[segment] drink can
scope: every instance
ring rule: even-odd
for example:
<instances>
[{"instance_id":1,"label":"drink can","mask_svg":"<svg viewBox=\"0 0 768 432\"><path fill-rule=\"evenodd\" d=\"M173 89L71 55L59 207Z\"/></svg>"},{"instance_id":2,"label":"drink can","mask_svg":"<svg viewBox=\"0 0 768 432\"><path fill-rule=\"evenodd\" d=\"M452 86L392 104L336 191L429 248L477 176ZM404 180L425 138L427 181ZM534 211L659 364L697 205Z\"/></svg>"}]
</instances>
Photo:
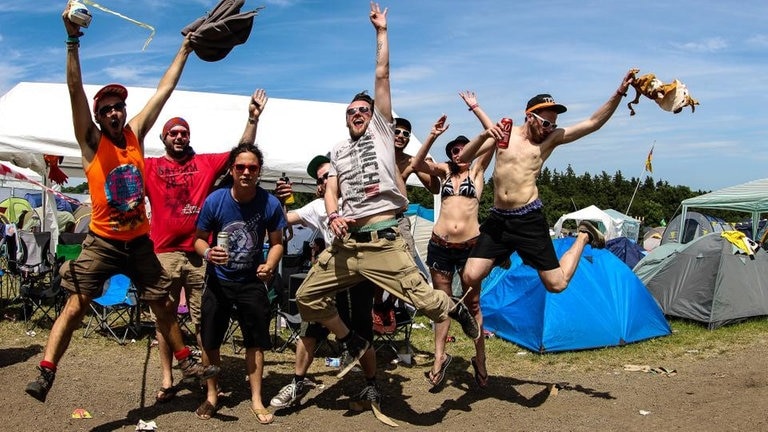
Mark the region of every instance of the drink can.
<instances>
[{"instance_id":1,"label":"drink can","mask_svg":"<svg viewBox=\"0 0 768 432\"><path fill-rule=\"evenodd\" d=\"M502 138L497 141L498 148L504 149L508 148L513 122L512 118L502 118L500 121L502 132Z\"/></svg>"},{"instance_id":2,"label":"drink can","mask_svg":"<svg viewBox=\"0 0 768 432\"><path fill-rule=\"evenodd\" d=\"M339 368L341 363L340 358L336 357L328 357L325 360L326 367Z\"/></svg>"},{"instance_id":3,"label":"drink can","mask_svg":"<svg viewBox=\"0 0 768 432\"><path fill-rule=\"evenodd\" d=\"M293 204L295 203L295 199L293 193L286 198L285 203L287 205ZM288 183L290 182L289 178L287 177L285 172L283 172L281 177L278 179L280 180L287 184Z\"/></svg>"},{"instance_id":4,"label":"drink can","mask_svg":"<svg viewBox=\"0 0 768 432\"><path fill-rule=\"evenodd\" d=\"M217 245L224 249L224 250L228 252L229 241L229 237L227 232L219 232L217 235Z\"/></svg>"},{"instance_id":5,"label":"drink can","mask_svg":"<svg viewBox=\"0 0 768 432\"><path fill-rule=\"evenodd\" d=\"M68 17L71 22L81 27L87 28L91 21L92 17L86 6L81 3L77 1L70 1L70 8L68 13Z\"/></svg>"}]
</instances>

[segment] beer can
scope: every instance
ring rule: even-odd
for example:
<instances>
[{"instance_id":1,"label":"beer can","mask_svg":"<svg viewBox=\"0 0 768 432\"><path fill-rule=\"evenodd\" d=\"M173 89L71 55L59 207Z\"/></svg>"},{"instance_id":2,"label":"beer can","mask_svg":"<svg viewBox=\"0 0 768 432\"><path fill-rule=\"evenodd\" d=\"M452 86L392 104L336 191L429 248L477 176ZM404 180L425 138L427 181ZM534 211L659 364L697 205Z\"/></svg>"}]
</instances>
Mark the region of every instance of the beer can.
<instances>
[{"instance_id":1,"label":"beer can","mask_svg":"<svg viewBox=\"0 0 768 432\"><path fill-rule=\"evenodd\" d=\"M508 148L513 122L512 118L502 118L500 121L502 132L502 138L497 141L498 148L504 149Z\"/></svg>"},{"instance_id":2,"label":"beer can","mask_svg":"<svg viewBox=\"0 0 768 432\"><path fill-rule=\"evenodd\" d=\"M338 357L327 357L325 360L326 367L339 368L341 364L340 358Z\"/></svg>"},{"instance_id":3,"label":"beer can","mask_svg":"<svg viewBox=\"0 0 768 432\"><path fill-rule=\"evenodd\" d=\"M224 250L228 252L229 241L229 237L227 232L219 232L217 235L217 245L224 249Z\"/></svg>"},{"instance_id":4,"label":"beer can","mask_svg":"<svg viewBox=\"0 0 768 432\"><path fill-rule=\"evenodd\" d=\"M68 17L71 22L79 26L86 28L88 27L91 21L92 17L90 13L85 5L77 1L70 1L70 8L68 13Z\"/></svg>"}]
</instances>

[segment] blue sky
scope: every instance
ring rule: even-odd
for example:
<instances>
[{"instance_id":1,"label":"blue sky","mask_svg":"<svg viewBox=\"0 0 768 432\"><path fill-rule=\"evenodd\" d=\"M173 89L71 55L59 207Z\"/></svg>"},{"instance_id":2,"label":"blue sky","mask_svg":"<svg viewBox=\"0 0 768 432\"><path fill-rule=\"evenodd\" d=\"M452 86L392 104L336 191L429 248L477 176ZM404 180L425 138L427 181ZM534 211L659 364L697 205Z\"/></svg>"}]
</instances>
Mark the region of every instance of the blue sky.
<instances>
[{"instance_id":1,"label":"blue sky","mask_svg":"<svg viewBox=\"0 0 768 432\"><path fill-rule=\"evenodd\" d=\"M394 0L380 4L389 10L393 105L398 114L411 120L417 137L424 137L435 119L445 112L451 126L432 152L441 160L443 144L460 133L472 137L482 130L456 93L468 89L476 91L481 105L492 118L509 117L521 123L526 100L537 93L548 92L570 109L557 120L564 126L587 118L615 91L624 73L632 66L665 80L680 79L700 103L693 115L688 109L677 115L663 111L648 99L642 99L631 118L625 100L602 130L556 150L545 166L562 171L570 164L577 174L621 171L626 178L642 176L645 157L655 141L652 178L708 191L766 177L766 108L768 85L764 71L768 65L768 2L753 0L739 2L663 1L622 2L593 0L532 2L476 0ZM368 18L369 2L362 0L247 0L244 10L266 6L257 17L249 40L220 62L207 63L191 55L178 89L246 95L262 86L273 97L346 103L358 90L372 90L375 35ZM180 29L215 6L214 0L104 0L100 4L155 27L158 32L145 51L141 50L149 31L91 7L94 18L81 41L81 60L86 84L119 82L132 86L154 87L181 43ZM0 95L21 81L65 82L65 33L60 16L66 1L1 1L0 6ZM48 115L41 100L41 122ZM318 143L319 147L328 148L334 143Z\"/></svg>"}]
</instances>

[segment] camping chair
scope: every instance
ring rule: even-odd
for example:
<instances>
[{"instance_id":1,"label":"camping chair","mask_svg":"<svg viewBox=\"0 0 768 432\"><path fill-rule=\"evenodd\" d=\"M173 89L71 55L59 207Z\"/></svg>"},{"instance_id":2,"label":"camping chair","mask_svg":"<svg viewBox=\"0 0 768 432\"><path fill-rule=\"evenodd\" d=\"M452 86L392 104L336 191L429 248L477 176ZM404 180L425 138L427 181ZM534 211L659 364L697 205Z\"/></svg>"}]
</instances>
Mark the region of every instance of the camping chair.
<instances>
[{"instance_id":1,"label":"camping chair","mask_svg":"<svg viewBox=\"0 0 768 432\"><path fill-rule=\"evenodd\" d=\"M17 249L15 265L19 278L19 295L23 305L23 317L28 331L38 326L45 320L54 322L63 307L65 297L65 293L60 284L61 280L58 271L59 263L50 252L51 232L34 232L19 230L16 233Z\"/></svg>"},{"instance_id":2,"label":"camping chair","mask_svg":"<svg viewBox=\"0 0 768 432\"><path fill-rule=\"evenodd\" d=\"M400 352L397 346L398 343L402 343L406 353L412 353L411 340L411 333L415 315L417 310L411 306L399 300L394 300L390 297L382 303L374 306L373 313L374 347L377 352L381 349L385 347L392 350L397 357Z\"/></svg>"},{"instance_id":3,"label":"camping chair","mask_svg":"<svg viewBox=\"0 0 768 432\"><path fill-rule=\"evenodd\" d=\"M117 274L105 282L102 296L94 299L91 303L92 314L88 321L83 337L88 337L97 329L111 334L119 344L124 345L129 332L138 337L137 321L138 301L136 288L128 277L122 274Z\"/></svg>"}]
</instances>

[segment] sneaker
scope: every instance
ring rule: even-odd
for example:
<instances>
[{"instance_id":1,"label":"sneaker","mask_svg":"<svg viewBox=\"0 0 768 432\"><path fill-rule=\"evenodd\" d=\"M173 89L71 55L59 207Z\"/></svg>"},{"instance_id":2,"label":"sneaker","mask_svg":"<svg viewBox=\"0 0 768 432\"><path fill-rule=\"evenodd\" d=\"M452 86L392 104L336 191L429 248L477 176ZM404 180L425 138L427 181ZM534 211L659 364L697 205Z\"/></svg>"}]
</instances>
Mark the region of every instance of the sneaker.
<instances>
[{"instance_id":1,"label":"sneaker","mask_svg":"<svg viewBox=\"0 0 768 432\"><path fill-rule=\"evenodd\" d=\"M365 339L352 331L350 339L345 344L344 352L342 353L342 357L346 357L349 362L342 366L337 375L338 379L347 374L355 365L364 354L370 347L370 343Z\"/></svg>"},{"instance_id":2,"label":"sneaker","mask_svg":"<svg viewBox=\"0 0 768 432\"><path fill-rule=\"evenodd\" d=\"M380 406L382 395L377 385L373 384L372 385L368 385L353 399L361 402L368 402Z\"/></svg>"},{"instance_id":3,"label":"sneaker","mask_svg":"<svg viewBox=\"0 0 768 432\"><path fill-rule=\"evenodd\" d=\"M602 232L600 232L590 221L583 220L579 225L578 232L583 232L588 234L589 238L589 244L594 248L605 248L605 238Z\"/></svg>"},{"instance_id":4,"label":"sneaker","mask_svg":"<svg viewBox=\"0 0 768 432\"><path fill-rule=\"evenodd\" d=\"M270 405L276 409L287 408L299 403L303 397L307 395L310 389L310 387L305 379L297 382L293 382L283 387L275 397L270 400Z\"/></svg>"},{"instance_id":5,"label":"sneaker","mask_svg":"<svg viewBox=\"0 0 768 432\"><path fill-rule=\"evenodd\" d=\"M448 314L449 317L457 321L461 326L464 333L473 340L476 340L480 335L479 327L475 318L469 311L464 303L455 299L454 300L455 304L453 309Z\"/></svg>"},{"instance_id":6,"label":"sneaker","mask_svg":"<svg viewBox=\"0 0 768 432\"><path fill-rule=\"evenodd\" d=\"M205 380L213 377L219 374L220 368L214 365L205 366L195 357L191 355L178 364L179 365L185 378L197 378L201 380Z\"/></svg>"},{"instance_id":7,"label":"sneaker","mask_svg":"<svg viewBox=\"0 0 768 432\"><path fill-rule=\"evenodd\" d=\"M36 380L29 383L25 389L26 393L41 402L45 402L48 393L53 384L55 377L55 371L39 366L37 368L40 373Z\"/></svg>"}]
</instances>

